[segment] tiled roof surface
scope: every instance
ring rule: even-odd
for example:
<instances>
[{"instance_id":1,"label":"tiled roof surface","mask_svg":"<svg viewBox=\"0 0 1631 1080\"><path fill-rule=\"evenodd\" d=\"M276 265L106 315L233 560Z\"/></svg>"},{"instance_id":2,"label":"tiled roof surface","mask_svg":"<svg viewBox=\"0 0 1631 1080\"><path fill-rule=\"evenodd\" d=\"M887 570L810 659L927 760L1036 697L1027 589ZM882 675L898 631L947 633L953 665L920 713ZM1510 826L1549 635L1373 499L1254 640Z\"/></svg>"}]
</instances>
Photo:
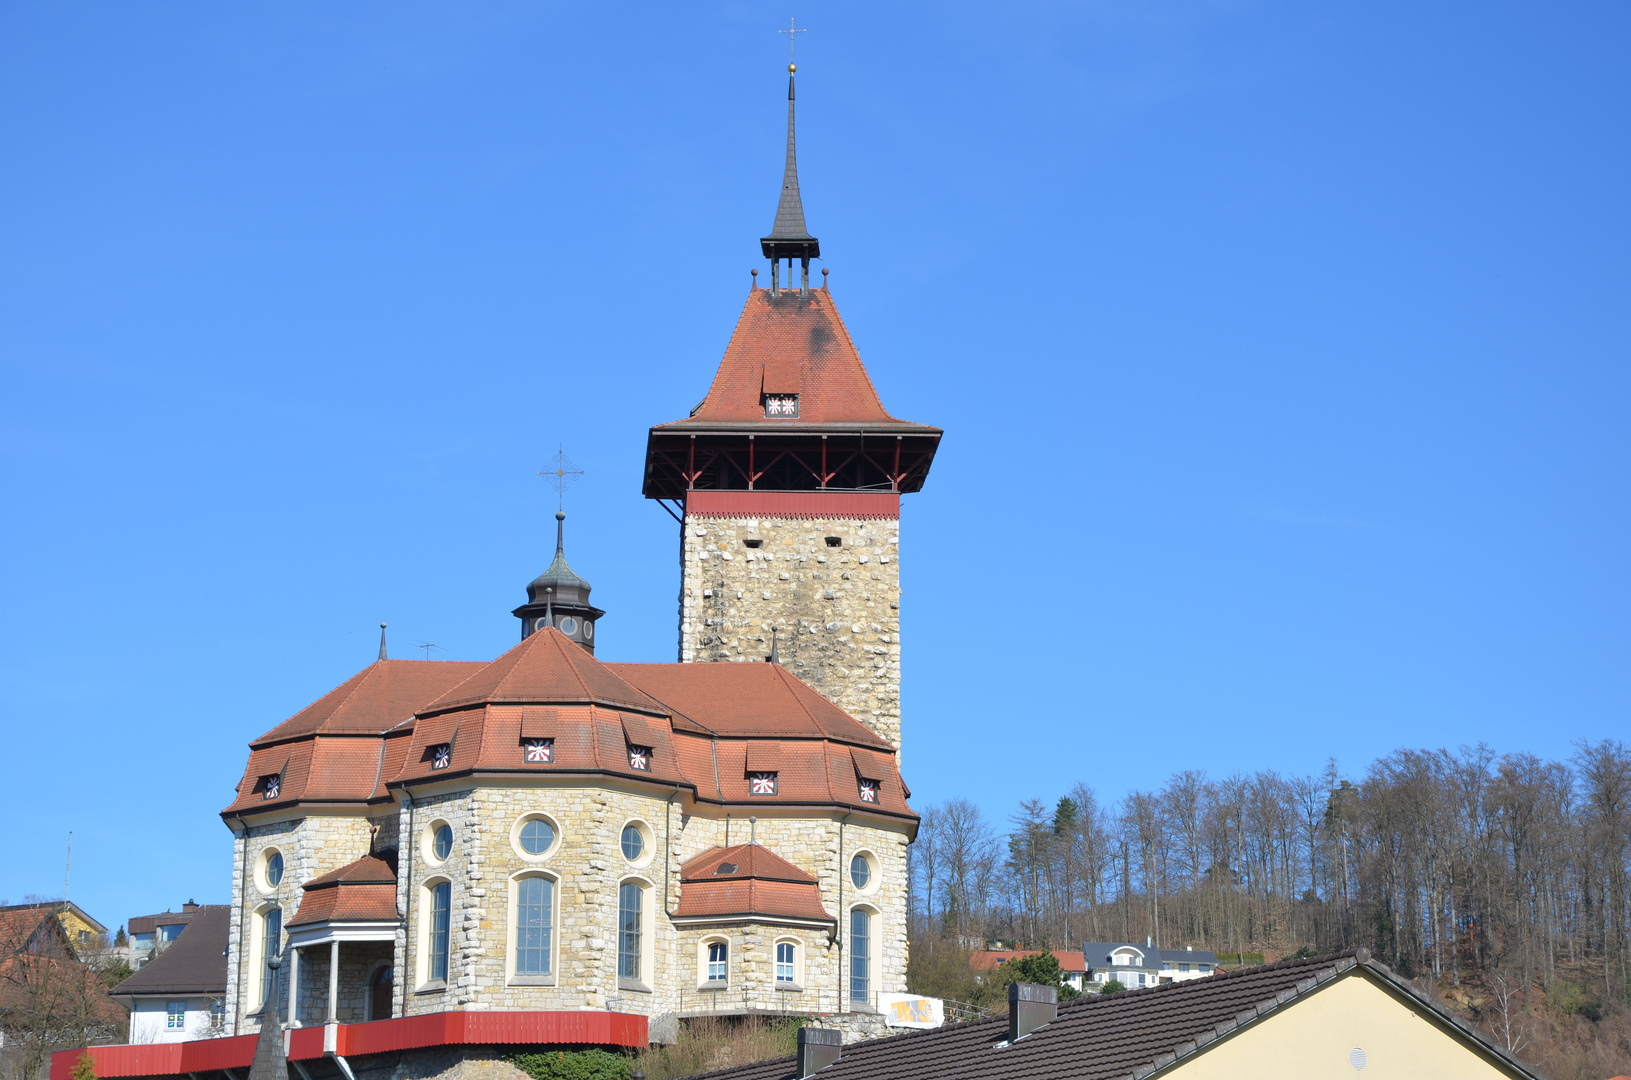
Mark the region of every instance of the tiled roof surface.
<instances>
[{"instance_id":1,"label":"tiled roof surface","mask_svg":"<svg viewBox=\"0 0 1631 1080\"><path fill-rule=\"evenodd\" d=\"M186 929L166 948L134 974L116 987L112 993L123 995L158 995L180 993L224 995L227 987L227 948L231 923L232 908L228 905L204 905L191 915Z\"/></svg>"},{"instance_id":2,"label":"tiled roof surface","mask_svg":"<svg viewBox=\"0 0 1631 1080\"><path fill-rule=\"evenodd\" d=\"M970 955L970 967L976 971L992 971L1004 964L1039 954L1042 950L1018 950L1014 951L992 950L977 950ZM1062 971L1067 974L1076 973L1085 973L1086 965L1080 952L1068 950L1051 950L1052 954L1058 962Z\"/></svg>"},{"instance_id":3,"label":"tiled roof surface","mask_svg":"<svg viewBox=\"0 0 1631 1080\"><path fill-rule=\"evenodd\" d=\"M702 730L722 736L748 737L757 736L828 738L888 750L890 745L790 673L782 665L763 663L608 663L604 666L676 714L676 729Z\"/></svg>"},{"instance_id":4,"label":"tiled roof surface","mask_svg":"<svg viewBox=\"0 0 1631 1080\"><path fill-rule=\"evenodd\" d=\"M330 921L393 921L397 920L395 851L369 854L347 865L304 883L301 901L295 917L287 924L290 928Z\"/></svg>"},{"instance_id":5,"label":"tiled roof surface","mask_svg":"<svg viewBox=\"0 0 1631 1080\"><path fill-rule=\"evenodd\" d=\"M316 734L355 734L376 735L414 715L421 707L463 681L485 665L478 662L403 660L377 661L253 742L251 746Z\"/></svg>"},{"instance_id":6,"label":"tiled roof surface","mask_svg":"<svg viewBox=\"0 0 1631 1080\"><path fill-rule=\"evenodd\" d=\"M555 703L594 702L660 713L667 712L558 630L551 627L534 634L432 702L417 709L420 716L479 703Z\"/></svg>"},{"instance_id":7,"label":"tiled roof surface","mask_svg":"<svg viewBox=\"0 0 1631 1080\"><path fill-rule=\"evenodd\" d=\"M56 914L63 905L59 902L36 905L22 905L0 908L0 1016L11 1010L38 1008L43 987L59 1000L80 999L86 1004L87 1019L100 1028L99 1037L112 1037L128 1018L128 1012L109 997L98 976L77 959Z\"/></svg>"},{"instance_id":8,"label":"tiled roof surface","mask_svg":"<svg viewBox=\"0 0 1631 1080\"><path fill-rule=\"evenodd\" d=\"M1248 1023L1335 978L1367 971L1407 996L1415 993L1380 965L1367 963L1356 970L1354 953L1347 953L1282 963L1103 997L1094 996L1059 1006L1057 1019L1008 1046L1006 1016L845 1045L840 1060L820 1072L821 1080L1066 1080L1118 1080L1146 1075L1185 1057L1236 1026ZM788 1057L702 1074L712 1080L798 1080L795 1059ZM1429 1000L1416 994L1416 1000L1519 1075L1537 1075L1493 1047Z\"/></svg>"},{"instance_id":9,"label":"tiled roof surface","mask_svg":"<svg viewBox=\"0 0 1631 1080\"><path fill-rule=\"evenodd\" d=\"M707 850L682 865L679 903L675 918L733 917L752 916L833 922L833 918L821 905L817 880L761 845L749 844Z\"/></svg>"},{"instance_id":10,"label":"tiled roof surface","mask_svg":"<svg viewBox=\"0 0 1631 1080\"><path fill-rule=\"evenodd\" d=\"M315 736L295 741L254 746L236 797L223 814L291 805L296 802L362 801L375 797L382 772L382 756L386 741L380 737L350 736L335 737ZM269 800L264 797L263 778L272 775L281 777L278 798Z\"/></svg>"},{"instance_id":11,"label":"tiled roof surface","mask_svg":"<svg viewBox=\"0 0 1631 1080\"><path fill-rule=\"evenodd\" d=\"M706 398L690 418L660 426L671 431L749 424L770 431L835 425L873 427L930 433L939 429L895 419L885 410L827 289L814 289L802 298L795 289L773 298L768 289L752 289ZM799 416L795 419L766 418L763 393L799 393Z\"/></svg>"}]
</instances>

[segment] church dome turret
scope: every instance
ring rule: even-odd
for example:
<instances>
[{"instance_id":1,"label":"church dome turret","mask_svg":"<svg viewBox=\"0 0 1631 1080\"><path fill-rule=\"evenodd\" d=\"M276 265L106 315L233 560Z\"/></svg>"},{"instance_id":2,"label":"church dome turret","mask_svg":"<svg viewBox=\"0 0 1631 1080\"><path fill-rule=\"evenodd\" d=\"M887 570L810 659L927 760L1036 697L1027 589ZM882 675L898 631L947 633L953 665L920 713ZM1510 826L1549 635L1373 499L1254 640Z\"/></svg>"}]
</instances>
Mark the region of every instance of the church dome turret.
<instances>
[{"instance_id":1,"label":"church dome turret","mask_svg":"<svg viewBox=\"0 0 1631 1080\"><path fill-rule=\"evenodd\" d=\"M552 626L593 653L596 623L606 613L590 604L591 585L570 568L564 554L564 513L558 511L555 516L557 521L557 546L554 558L548 568L527 586L528 602L512 612L521 620L521 636L523 640L547 626Z\"/></svg>"}]
</instances>

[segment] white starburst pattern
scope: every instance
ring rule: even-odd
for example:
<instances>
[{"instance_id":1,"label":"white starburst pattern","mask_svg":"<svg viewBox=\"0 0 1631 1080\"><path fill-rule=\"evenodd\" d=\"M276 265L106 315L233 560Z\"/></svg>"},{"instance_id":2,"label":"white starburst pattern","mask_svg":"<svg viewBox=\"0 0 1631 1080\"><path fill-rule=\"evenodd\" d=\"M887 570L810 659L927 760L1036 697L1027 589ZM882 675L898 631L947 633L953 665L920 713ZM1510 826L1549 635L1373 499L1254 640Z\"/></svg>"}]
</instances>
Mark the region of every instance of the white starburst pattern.
<instances>
[{"instance_id":1,"label":"white starburst pattern","mask_svg":"<svg viewBox=\"0 0 1631 1080\"><path fill-rule=\"evenodd\" d=\"M552 739L534 739L525 741L525 760L529 763L552 763Z\"/></svg>"},{"instance_id":2,"label":"white starburst pattern","mask_svg":"<svg viewBox=\"0 0 1631 1080\"><path fill-rule=\"evenodd\" d=\"M451 755L450 744L441 744L432 748L432 769L444 769L450 767Z\"/></svg>"},{"instance_id":3,"label":"white starburst pattern","mask_svg":"<svg viewBox=\"0 0 1631 1080\"><path fill-rule=\"evenodd\" d=\"M281 783L279 776L274 775L266 778L264 784L264 798L268 800L275 799L280 795Z\"/></svg>"},{"instance_id":4,"label":"white starburst pattern","mask_svg":"<svg viewBox=\"0 0 1631 1080\"><path fill-rule=\"evenodd\" d=\"M777 774L773 772L758 772L749 774L748 778L750 783L750 794L758 796L768 796L777 794Z\"/></svg>"},{"instance_id":5,"label":"white starburst pattern","mask_svg":"<svg viewBox=\"0 0 1631 1080\"><path fill-rule=\"evenodd\" d=\"M877 781L861 780L859 786L859 793L861 801L867 803L878 803L879 787Z\"/></svg>"},{"instance_id":6,"label":"white starburst pattern","mask_svg":"<svg viewBox=\"0 0 1631 1080\"><path fill-rule=\"evenodd\" d=\"M632 769L648 771L650 767L650 749L645 747L629 746L629 764Z\"/></svg>"}]
</instances>

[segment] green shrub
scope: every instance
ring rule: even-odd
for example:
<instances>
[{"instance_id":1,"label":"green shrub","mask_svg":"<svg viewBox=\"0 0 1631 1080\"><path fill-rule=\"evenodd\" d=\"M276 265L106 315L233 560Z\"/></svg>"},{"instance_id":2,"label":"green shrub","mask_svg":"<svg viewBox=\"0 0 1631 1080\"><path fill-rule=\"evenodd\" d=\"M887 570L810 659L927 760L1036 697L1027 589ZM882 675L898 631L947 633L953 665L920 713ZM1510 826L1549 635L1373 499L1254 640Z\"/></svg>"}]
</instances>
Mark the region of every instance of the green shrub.
<instances>
[{"instance_id":1,"label":"green shrub","mask_svg":"<svg viewBox=\"0 0 1631 1080\"><path fill-rule=\"evenodd\" d=\"M88 1049L83 1051L77 1060L72 1073L72 1080L99 1080L94 1059Z\"/></svg>"},{"instance_id":2,"label":"green shrub","mask_svg":"<svg viewBox=\"0 0 1631 1080\"><path fill-rule=\"evenodd\" d=\"M1122 983L1116 980L1109 980L1101 985L1100 992L1103 995L1110 995L1123 992L1127 989Z\"/></svg>"},{"instance_id":3,"label":"green shrub","mask_svg":"<svg viewBox=\"0 0 1631 1080\"><path fill-rule=\"evenodd\" d=\"M1081 996L1076 989L1065 982L1062 969L1053 952L1045 952L1009 961L1001 969L1007 981L1029 982L1058 988L1060 1001L1066 1001Z\"/></svg>"},{"instance_id":4,"label":"green shrub","mask_svg":"<svg viewBox=\"0 0 1631 1080\"><path fill-rule=\"evenodd\" d=\"M516 1053L505 1055L505 1059L535 1080L630 1080L633 1070L631 1059L623 1054L612 1053L597 1047L574 1051L548 1051L533 1053ZM83 1080L76 1075L75 1080Z\"/></svg>"}]
</instances>

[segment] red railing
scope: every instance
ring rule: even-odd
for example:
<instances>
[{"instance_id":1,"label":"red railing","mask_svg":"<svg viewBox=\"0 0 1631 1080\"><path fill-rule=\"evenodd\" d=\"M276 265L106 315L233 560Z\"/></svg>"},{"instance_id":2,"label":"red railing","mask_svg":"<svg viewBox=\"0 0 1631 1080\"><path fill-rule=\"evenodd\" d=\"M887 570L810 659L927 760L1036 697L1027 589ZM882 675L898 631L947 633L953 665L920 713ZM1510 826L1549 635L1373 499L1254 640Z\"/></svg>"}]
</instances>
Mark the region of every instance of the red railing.
<instances>
[{"instance_id":1,"label":"red railing","mask_svg":"<svg viewBox=\"0 0 1631 1080\"><path fill-rule=\"evenodd\" d=\"M336 1027L336 1053L348 1056L452 1045L521 1045L580 1044L639 1048L648 1044L647 1018L639 1015L596 1011L535 1011L531 1012L446 1012ZM162 1044L88 1047L100 1078L177 1075L231 1069L247 1069L253 1060L258 1035ZM320 1025L291 1030L288 1056L299 1061L323 1056L324 1028ZM84 1049L57 1052L52 1058L50 1080L69 1080Z\"/></svg>"}]
</instances>

